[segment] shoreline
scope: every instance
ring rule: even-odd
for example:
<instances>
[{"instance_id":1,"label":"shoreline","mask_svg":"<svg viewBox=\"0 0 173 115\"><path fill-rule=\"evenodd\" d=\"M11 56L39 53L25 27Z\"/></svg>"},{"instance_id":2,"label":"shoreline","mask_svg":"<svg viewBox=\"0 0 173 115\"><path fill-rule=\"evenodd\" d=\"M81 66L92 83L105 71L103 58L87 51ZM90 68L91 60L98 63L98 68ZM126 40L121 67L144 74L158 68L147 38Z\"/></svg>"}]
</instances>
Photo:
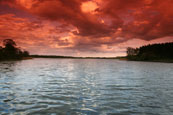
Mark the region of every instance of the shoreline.
<instances>
[{"instance_id":1,"label":"shoreline","mask_svg":"<svg viewBox=\"0 0 173 115\"><path fill-rule=\"evenodd\" d=\"M154 62L167 63L173 63L173 60L146 60L148 61L140 60L128 60L126 61L130 61L143 62Z\"/></svg>"},{"instance_id":2,"label":"shoreline","mask_svg":"<svg viewBox=\"0 0 173 115\"><path fill-rule=\"evenodd\" d=\"M173 63L173 59L168 59L154 60L131 60L126 57L79 57L65 56L37 56L39 55L35 56L36 55L32 56L31 54L31 56L20 58L22 59L12 59L0 60L0 62L3 61L15 61L28 60L36 58L44 58L59 59L113 59L123 61L129 61L144 62L153 62L168 63Z\"/></svg>"},{"instance_id":3,"label":"shoreline","mask_svg":"<svg viewBox=\"0 0 173 115\"><path fill-rule=\"evenodd\" d=\"M66 56L61 56L47 55L31 55L28 57L35 58L55 58L59 59L57 58L71 59L117 59L117 57L80 57Z\"/></svg>"},{"instance_id":4,"label":"shoreline","mask_svg":"<svg viewBox=\"0 0 173 115\"><path fill-rule=\"evenodd\" d=\"M155 60L131 60L126 57L77 57L63 56L53 56L55 57L47 56L42 56L32 57L31 55L32 59L35 58L53 58L57 59L55 58L59 59L57 58L70 59L114 59L124 61L130 61L145 62L156 62L169 63L173 63L173 59L169 59Z\"/></svg>"}]
</instances>

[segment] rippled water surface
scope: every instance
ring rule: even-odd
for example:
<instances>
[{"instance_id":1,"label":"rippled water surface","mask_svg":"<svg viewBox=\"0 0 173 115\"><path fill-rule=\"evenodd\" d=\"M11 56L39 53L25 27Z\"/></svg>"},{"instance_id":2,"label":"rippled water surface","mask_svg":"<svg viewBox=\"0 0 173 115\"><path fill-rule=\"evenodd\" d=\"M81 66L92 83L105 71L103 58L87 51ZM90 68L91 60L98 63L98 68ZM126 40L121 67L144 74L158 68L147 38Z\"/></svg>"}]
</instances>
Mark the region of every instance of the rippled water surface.
<instances>
[{"instance_id":1,"label":"rippled water surface","mask_svg":"<svg viewBox=\"0 0 173 115\"><path fill-rule=\"evenodd\" d=\"M109 115L115 114L116 115L173 115L173 64L167 63L138 62L97 59L34 59L30 60L0 62L0 114L24 115L37 115L41 114L46 115L84 115L97 115L99 114L104 115L108 114Z\"/></svg>"}]
</instances>

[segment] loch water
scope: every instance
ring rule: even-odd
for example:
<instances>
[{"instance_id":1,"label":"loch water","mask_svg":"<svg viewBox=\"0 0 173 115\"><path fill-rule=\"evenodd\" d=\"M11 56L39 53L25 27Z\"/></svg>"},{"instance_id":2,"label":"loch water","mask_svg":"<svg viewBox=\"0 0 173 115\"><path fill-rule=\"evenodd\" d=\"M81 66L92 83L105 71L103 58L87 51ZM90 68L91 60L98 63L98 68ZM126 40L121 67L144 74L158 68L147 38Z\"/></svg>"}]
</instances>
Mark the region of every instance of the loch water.
<instances>
[{"instance_id":1,"label":"loch water","mask_svg":"<svg viewBox=\"0 0 173 115\"><path fill-rule=\"evenodd\" d=\"M14 61L4 61L0 62L0 114L3 115L72 115L140 115L173 115L173 63L140 62L128 61L123 61L112 59L51 59L37 58L37 59Z\"/></svg>"}]
</instances>

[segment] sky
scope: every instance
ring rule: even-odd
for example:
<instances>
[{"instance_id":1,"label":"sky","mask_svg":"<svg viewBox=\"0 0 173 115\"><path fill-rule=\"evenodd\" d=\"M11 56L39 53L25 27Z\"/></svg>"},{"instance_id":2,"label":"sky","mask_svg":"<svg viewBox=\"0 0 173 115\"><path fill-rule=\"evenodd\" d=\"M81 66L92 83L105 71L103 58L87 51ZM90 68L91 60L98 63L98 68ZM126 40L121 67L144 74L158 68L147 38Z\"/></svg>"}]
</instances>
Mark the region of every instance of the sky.
<instances>
[{"instance_id":1,"label":"sky","mask_svg":"<svg viewBox=\"0 0 173 115\"><path fill-rule=\"evenodd\" d=\"M104 57L125 56L127 47L138 47L149 44L158 43L173 42L173 0L0 0L0 41L2 46L3 39L13 39L17 44L21 48L30 52L30 54L51 55L81 56L98 57Z\"/></svg>"}]
</instances>

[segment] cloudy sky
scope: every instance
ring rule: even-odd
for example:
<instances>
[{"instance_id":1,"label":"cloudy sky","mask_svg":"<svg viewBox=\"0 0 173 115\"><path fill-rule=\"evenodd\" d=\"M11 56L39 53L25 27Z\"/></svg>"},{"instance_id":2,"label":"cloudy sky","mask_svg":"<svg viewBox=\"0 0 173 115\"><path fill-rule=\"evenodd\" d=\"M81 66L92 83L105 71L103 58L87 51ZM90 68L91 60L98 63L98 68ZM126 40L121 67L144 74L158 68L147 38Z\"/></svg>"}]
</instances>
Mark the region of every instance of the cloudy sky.
<instances>
[{"instance_id":1,"label":"cloudy sky","mask_svg":"<svg viewBox=\"0 0 173 115\"><path fill-rule=\"evenodd\" d=\"M4 39L10 38L16 41L17 45L33 54L61 55L82 56L102 56L106 57L115 56L121 56L126 55L126 48L129 47L140 47L138 46L154 43L173 42L173 0L0 0L0 42Z\"/></svg>"}]
</instances>

